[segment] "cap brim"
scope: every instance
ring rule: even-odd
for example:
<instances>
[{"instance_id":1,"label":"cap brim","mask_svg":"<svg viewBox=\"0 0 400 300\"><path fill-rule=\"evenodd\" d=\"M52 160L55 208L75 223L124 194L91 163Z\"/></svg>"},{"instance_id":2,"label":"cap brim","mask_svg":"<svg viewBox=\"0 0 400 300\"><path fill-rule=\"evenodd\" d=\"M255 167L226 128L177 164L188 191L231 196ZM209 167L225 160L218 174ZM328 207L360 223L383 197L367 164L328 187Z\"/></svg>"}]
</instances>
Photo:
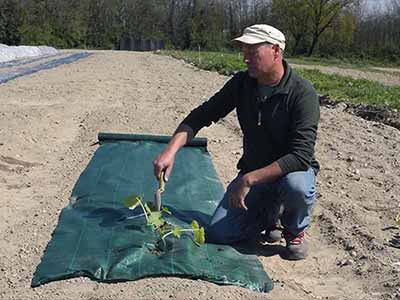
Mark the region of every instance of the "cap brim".
<instances>
[{"instance_id":1,"label":"cap brim","mask_svg":"<svg viewBox=\"0 0 400 300\"><path fill-rule=\"evenodd\" d=\"M240 43L254 45L252 44L257 44L265 42L265 40L257 38L257 37L247 35L243 35L243 36L233 39L232 42L236 42Z\"/></svg>"}]
</instances>

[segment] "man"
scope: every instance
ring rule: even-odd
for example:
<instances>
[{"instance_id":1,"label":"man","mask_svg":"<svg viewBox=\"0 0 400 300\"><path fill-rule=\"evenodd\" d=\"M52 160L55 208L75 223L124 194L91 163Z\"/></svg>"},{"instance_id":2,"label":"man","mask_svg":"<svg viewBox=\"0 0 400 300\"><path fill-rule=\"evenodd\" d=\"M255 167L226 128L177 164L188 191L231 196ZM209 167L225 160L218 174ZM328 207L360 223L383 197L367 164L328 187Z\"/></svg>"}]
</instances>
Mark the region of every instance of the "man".
<instances>
[{"instance_id":1,"label":"man","mask_svg":"<svg viewBox=\"0 0 400 300\"><path fill-rule=\"evenodd\" d=\"M267 241L274 242L280 240L281 236L276 236L279 217L283 230L282 234L286 241L286 258L293 260L304 259L307 255L304 231L310 224L311 210L315 201L315 176L320 166L313 156L319 119L319 102L315 91L311 84L294 73L283 57L285 46L285 37L282 32L269 25L254 25L245 29L242 35L234 40L241 48L248 71L239 72L225 84L223 88L207 101L192 111L180 124L166 148L153 162L155 175L159 176L163 172L166 181L171 172L177 151L195 136L201 128L219 120L235 109L243 135L243 154L237 165L240 173L230 184L224 197L215 212L206 234L207 240L215 243L230 244L251 238L257 238L262 231L266 230Z\"/></svg>"}]
</instances>

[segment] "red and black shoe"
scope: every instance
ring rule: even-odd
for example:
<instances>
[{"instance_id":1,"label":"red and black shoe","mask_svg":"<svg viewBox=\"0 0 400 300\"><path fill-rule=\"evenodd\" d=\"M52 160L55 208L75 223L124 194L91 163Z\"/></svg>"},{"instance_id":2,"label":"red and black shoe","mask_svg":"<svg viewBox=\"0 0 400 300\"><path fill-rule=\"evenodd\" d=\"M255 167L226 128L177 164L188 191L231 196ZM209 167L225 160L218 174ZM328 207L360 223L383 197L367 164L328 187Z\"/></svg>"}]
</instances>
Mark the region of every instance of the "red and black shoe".
<instances>
[{"instance_id":1,"label":"red and black shoe","mask_svg":"<svg viewBox=\"0 0 400 300\"><path fill-rule=\"evenodd\" d=\"M296 235L294 235L286 231L283 231L283 237L285 238L286 242L286 253L284 258L290 260L301 260L306 258L308 254L308 248L307 244L305 240L305 232L303 231L299 233Z\"/></svg>"}]
</instances>

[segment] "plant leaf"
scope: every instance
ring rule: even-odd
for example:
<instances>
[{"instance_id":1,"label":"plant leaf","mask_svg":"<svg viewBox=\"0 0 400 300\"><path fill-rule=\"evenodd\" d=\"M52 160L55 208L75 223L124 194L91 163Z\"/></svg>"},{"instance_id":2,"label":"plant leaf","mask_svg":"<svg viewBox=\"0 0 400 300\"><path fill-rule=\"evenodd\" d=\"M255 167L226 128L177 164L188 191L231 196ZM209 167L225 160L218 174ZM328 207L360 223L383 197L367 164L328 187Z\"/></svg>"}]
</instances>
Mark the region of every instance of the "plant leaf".
<instances>
[{"instance_id":1,"label":"plant leaf","mask_svg":"<svg viewBox=\"0 0 400 300\"><path fill-rule=\"evenodd\" d=\"M172 215L171 211L166 207L163 206L161 210L163 211L161 212L168 213L166 214Z\"/></svg>"},{"instance_id":2,"label":"plant leaf","mask_svg":"<svg viewBox=\"0 0 400 300\"><path fill-rule=\"evenodd\" d=\"M182 233L182 228L178 226L175 226L172 231L172 233L176 238L180 238Z\"/></svg>"},{"instance_id":3,"label":"plant leaf","mask_svg":"<svg viewBox=\"0 0 400 300\"><path fill-rule=\"evenodd\" d=\"M134 209L139 205L140 205L141 201L142 201L142 197L136 195L133 195L126 197L123 202L125 207L133 210Z\"/></svg>"},{"instance_id":4,"label":"plant leaf","mask_svg":"<svg viewBox=\"0 0 400 300\"><path fill-rule=\"evenodd\" d=\"M193 220L191 224L192 229L194 230L198 230L200 227L197 221L195 220Z\"/></svg>"},{"instance_id":5,"label":"plant leaf","mask_svg":"<svg viewBox=\"0 0 400 300\"><path fill-rule=\"evenodd\" d=\"M204 228L199 226L198 222L195 220L193 220L191 224L191 226L193 230L194 236L194 240L196 244L200 245L205 243L205 233Z\"/></svg>"},{"instance_id":6,"label":"plant leaf","mask_svg":"<svg viewBox=\"0 0 400 300\"><path fill-rule=\"evenodd\" d=\"M205 232L203 227L201 227L201 228L194 231L194 240L196 244L200 245L205 243Z\"/></svg>"},{"instance_id":7,"label":"plant leaf","mask_svg":"<svg viewBox=\"0 0 400 300\"><path fill-rule=\"evenodd\" d=\"M172 226L166 222L158 228L159 231L161 236L163 236L169 232L171 232L172 228Z\"/></svg>"},{"instance_id":8,"label":"plant leaf","mask_svg":"<svg viewBox=\"0 0 400 300\"><path fill-rule=\"evenodd\" d=\"M156 210L155 206L153 202L146 202L145 204L145 208L147 205L147 209L148 208L150 212L156 211Z\"/></svg>"},{"instance_id":9,"label":"plant leaf","mask_svg":"<svg viewBox=\"0 0 400 300\"><path fill-rule=\"evenodd\" d=\"M152 225L157 228L159 228L165 224L166 222L161 217L161 212L151 212L148 216L148 224Z\"/></svg>"},{"instance_id":10,"label":"plant leaf","mask_svg":"<svg viewBox=\"0 0 400 300\"><path fill-rule=\"evenodd\" d=\"M396 222L399 226L400 224L400 212L399 212L396 218Z\"/></svg>"}]
</instances>

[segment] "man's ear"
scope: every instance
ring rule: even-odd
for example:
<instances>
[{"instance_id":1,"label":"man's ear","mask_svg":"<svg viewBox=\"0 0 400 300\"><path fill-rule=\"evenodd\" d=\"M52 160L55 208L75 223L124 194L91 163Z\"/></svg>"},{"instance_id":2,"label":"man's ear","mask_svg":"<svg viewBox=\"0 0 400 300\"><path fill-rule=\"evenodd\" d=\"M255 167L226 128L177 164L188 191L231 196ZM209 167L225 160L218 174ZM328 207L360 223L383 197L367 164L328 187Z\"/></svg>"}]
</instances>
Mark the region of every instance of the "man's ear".
<instances>
[{"instance_id":1,"label":"man's ear","mask_svg":"<svg viewBox=\"0 0 400 300\"><path fill-rule=\"evenodd\" d=\"M272 47L274 51L274 58L276 59L280 56L281 50L278 44L274 44Z\"/></svg>"}]
</instances>

